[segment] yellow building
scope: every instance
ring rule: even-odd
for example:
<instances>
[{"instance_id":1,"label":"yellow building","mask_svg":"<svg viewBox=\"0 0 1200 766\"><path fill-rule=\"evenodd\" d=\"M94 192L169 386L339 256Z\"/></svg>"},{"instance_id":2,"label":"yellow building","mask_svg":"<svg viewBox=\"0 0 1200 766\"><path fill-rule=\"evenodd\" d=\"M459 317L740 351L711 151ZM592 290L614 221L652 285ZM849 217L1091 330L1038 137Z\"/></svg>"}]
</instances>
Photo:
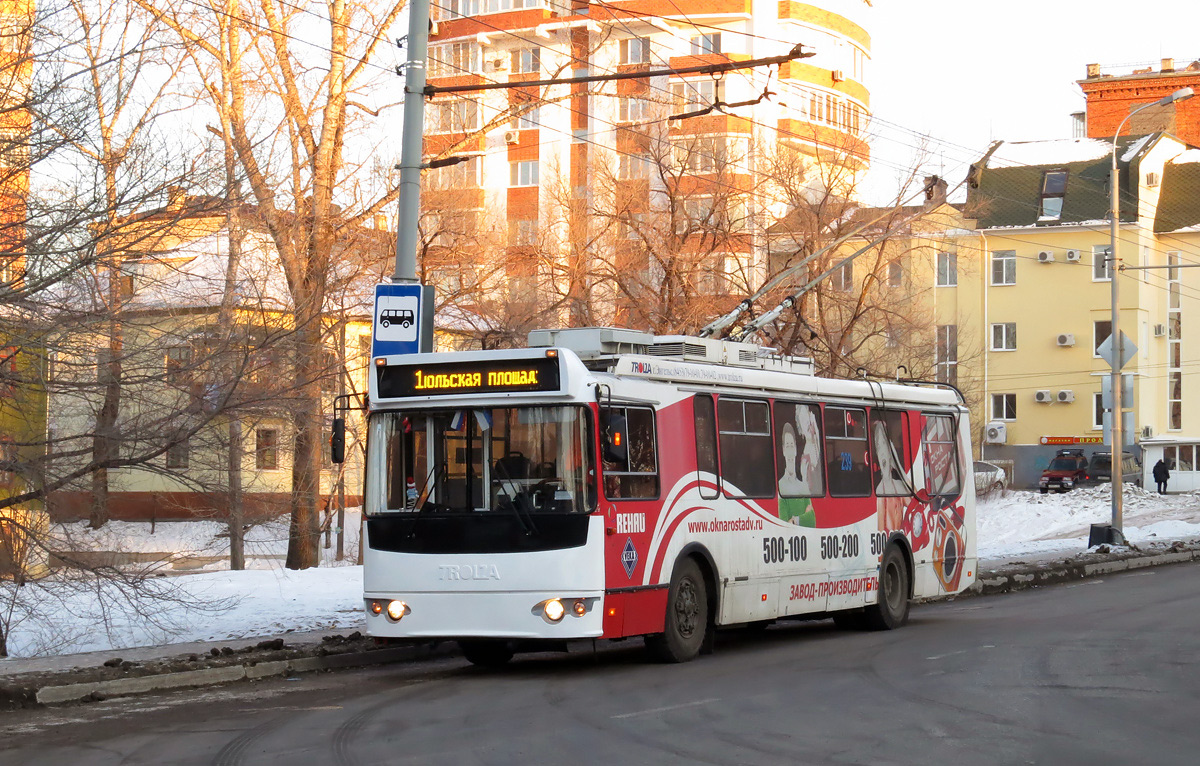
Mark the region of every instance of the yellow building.
<instances>
[{"instance_id":1,"label":"yellow building","mask_svg":"<svg viewBox=\"0 0 1200 766\"><path fill-rule=\"evenodd\" d=\"M1041 471L1059 448L1083 449L1085 455L1110 449L1104 442L1102 381L1111 370L1100 349L1111 332L1111 278L1108 180L1112 142L1088 138L1053 141L997 144L972 168L965 214L974 224L982 279L955 287L953 300L968 307L963 316L978 319L958 328L959 342L970 337L983 349L972 366L983 390L981 456L1013 461L1013 484L1035 487ZM1145 476L1164 447L1187 443L1188 464L1182 460L1183 446L1175 450L1179 473L1194 469L1193 443L1200 443L1200 403L1186 399L1185 377L1200 354L1200 339L1186 336L1184 316L1198 311L1195 271L1180 267L1200 262L1195 226L1200 220L1194 157L1200 154L1167 134L1119 139L1116 150L1120 169L1119 282L1119 328L1138 348L1123 371L1133 377L1133 398L1126 403L1127 450L1142 456ZM1183 489L1192 486L1182 477L1170 488Z\"/></svg>"},{"instance_id":2,"label":"yellow building","mask_svg":"<svg viewBox=\"0 0 1200 766\"><path fill-rule=\"evenodd\" d=\"M270 235L254 222L252 207L241 208L240 256L230 281L230 235L223 199L189 196L175 189L168 204L124 223L129 240L111 243L113 265L97 271L98 291L111 299L108 282L116 281L121 382L116 430L117 454L134 464L108 470L108 516L116 519L224 518L232 486L239 486L246 520L278 515L289 507L292 478L291 445L294 434L288 402L297 378L289 361L294 333L284 273ZM327 350L325 366L304 373L319 384L330 419L335 396L364 394L370 343L371 292L383 268L389 267L394 233L372 229L350 231L336 257L322 333ZM94 326L67 328L53 339L49 431L60 457L54 460L56 475L66 474L92 458L91 437L106 391L101 376L111 347L112 322L102 314ZM348 418L347 463L336 467L325 457L320 488L331 503L340 478L349 505L358 504L362 450L358 417ZM94 487L89 473L48 498L54 518L88 518ZM81 291L75 302L87 300L87 287L76 280L67 289ZM242 457L230 462L231 445Z\"/></svg>"}]
</instances>

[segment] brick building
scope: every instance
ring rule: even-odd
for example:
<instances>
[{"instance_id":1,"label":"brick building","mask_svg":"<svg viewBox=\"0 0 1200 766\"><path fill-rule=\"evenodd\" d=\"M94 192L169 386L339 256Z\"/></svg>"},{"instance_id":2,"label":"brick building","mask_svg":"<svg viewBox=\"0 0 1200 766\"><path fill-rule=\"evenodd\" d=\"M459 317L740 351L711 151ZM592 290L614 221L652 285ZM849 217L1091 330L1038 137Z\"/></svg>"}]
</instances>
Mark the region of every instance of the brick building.
<instances>
[{"instance_id":1,"label":"brick building","mask_svg":"<svg viewBox=\"0 0 1200 766\"><path fill-rule=\"evenodd\" d=\"M1125 74L1105 73L1100 64L1088 64L1086 78L1078 82L1086 98L1085 129L1087 138L1111 138L1119 125L1135 108L1154 102L1181 88L1190 87L1200 90L1200 60L1178 67L1173 59L1163 58L1157 72L1151 65ZM1200 146L1200 99L1191 99L1163 107L1145 109L1129 121L1123 131L1125 135L1143 135L1160 131L1167 131L1189 145Z\"/></svg>"}]
</instances>

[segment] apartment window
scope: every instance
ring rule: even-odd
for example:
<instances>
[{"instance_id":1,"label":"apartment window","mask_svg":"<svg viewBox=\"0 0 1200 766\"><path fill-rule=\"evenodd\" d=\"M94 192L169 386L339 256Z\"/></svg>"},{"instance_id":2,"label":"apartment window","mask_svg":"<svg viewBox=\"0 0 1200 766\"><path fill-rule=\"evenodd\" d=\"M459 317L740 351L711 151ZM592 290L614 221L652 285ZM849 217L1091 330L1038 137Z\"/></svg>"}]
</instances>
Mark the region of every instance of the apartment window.
<instances>
[{"instance_id":1,"label":"apartment window","mask_svg":"<svg viewBox=\"0 0 1200 766\"><path fill-rule=\"evenodd\" d=\"M1014 285L1016 281L1016 251L995 251L992 255L992 285Z\"/></svg>"},{"instance_id":2,"label":"apartment window","mask_svg":"<svg viewBox=\"0 0 1200 766\"><path fill-rule=\"evenodd\" d=\"M1099 357L1099 347L1111 334L1111 320L1097 320L1093 322L1093 355Z\"/></svg>"},{"instance_id":3,"label":"apartment window","mask_svg":"<svg viewBox=\"0 0 1200 766\"><path fill-rule=\"evenodd\" d=\"M538 233L538 223L537 219L511 219L509 222L509 245L516 246L531 246L536 244Z\"/></svg>"},{"instance_id":4,"label":"apartment window","mask_svg":"<svg viewBox=\"0 0 1200 766\"><path fill-rule=\"evenodd\" d=\"M540 71L540 47L514 49L511 54L511 71L514 73L535 73Z\"/></svg>"},{"instance_id":5,"label":"apartment window","mask_svg":"<svg viewBox=\"0 0 1200 766\"><path fill-rule=\"evenodd\" d=\"M938 382L957 385L957 325L939 325L936 329L936 341L935 358L936 378Z\"/></svg>"},{"instance_id":6,"label":"apartment window","mask_svg":"<svg viewBox=\"0 0 1200 766\"><path fill-rule=\"evenodd\" d=\"M1040 198L1039 221L1058 220L1061 216L1068 174L1065 170L1044 171Z\"/></svg>"},{"instance_id":7,"label":"apartment window","mask_svg":"<svg viewBox=\"0 0 1200 766\"><path fill-rule=\"evenodd\" d=\"M165 381L168 386L177 388L187 386L192 380L191 368L192 362L192 350L190 346L178 346L167 348L164 355L164 365Z\"/></svg>"},{"instance_id":8,"label":"apartment window","mask_svg":"<svg viewBox=\"0 0 1200 766\"><path fill-rule=\"evenodd\" d=\"M525 104L517 106L511 124L514 129L523 130L539 129L541 127L540 116L540 107Z\"/></svg>"},{"instance_id":9,"label":"apartment window","mask_svg":"<svg viewBox=\"0 0 1200 766\"><path fill-rule=\"evenodd\" d=\"M888 274L887 283L889 287L897 288L903 285L904 272L901 261L893 261L888 264Z\"/></svg>"},{"instance_id":10,"label":"apartment window","mask_svg":"<svg viewBox=\"0 0 1200 766\"><path fill-rule=\"evenodd\" d=\"M991 419L996 420L1000 420L1011 421L1016 419L1016 393L1000 393L998 394L992 394L992 410Z\"/></svg>"},{"instance_id":11,"label":"apartment window","mask_svg":"<svg viewBox=\"0 0 1200 766\"><path fill-rule=\"evenodd\" d=\"M713 137L691 137L673 144L672 149L676 167L680 169L696 173L712 173L723 169L727 160L727 143L725 137Z\"/></svg>"},{"instance_id":12,"label":"apartment window","mask_svg":"<svg viewBox=\"0 0 1200 766\"><path fill-rule=\"evenodd\" d=\"M643 155L637 155L621 154L618 160L617 178L622 180L639 179L645 179L650 177L651 165L650 157Z\"/></svg>"},{"instance_id":13,"label":"apartment window","mask_svg":"<svg viewBox=\"0 0 1200 766\"><path fill-rule=\"evenodd\" d=\"M620 97L618 100L618 121L623 122L629 122L643 120L648 117L650 103L647 99L632 97Z\"/></svg>"},{"instance_id":14,"label":"apartment window","mask_svg":"<svg viewBox=\"0 0 1200 766\"><path fill-rule=\"evenodd\" d=\"M620 64L638 64L650 62L650 37L636 37L621 40L619 46Z\"/></svg>"},{"instance_id":15,"label":"apartment window","mask_svg":"<svg viewBox=\"0 0 1200 766\"><path fill-rule=\"evenodd\" d=\"M638 240L642 238L642 234L646 231L646 215L643 213L633 213L619 221L619 238L626 240Z\"/></svg>"},{"instance_id":16,"label":"apartment window","mask_svg":"<svg viewBox=\"0 0 1200 766\"><path fill-rule=\"evenodd\" d=\"M169 446L165 454L166 469L180 470L187 469L189 464L190 443L186 438Z\"/></svg>"},{"instance_id":17,"label":"apartment window","mask_svg":"<svg viewBox=\"0 0 1200 766\"><path fill-rule=\"evenodd\" d=\"M516 187L531 186L537 186L539 182L539 163L535 160L510 163L510 186Z\"/></svg>"},{"instance_id":18,"label":"apartment window","mask_svg":"<svg viewBox=\"0 0 1200 766\"><path fill-rule=\"evenodd\" d=\"M699 266L698 292L706 294L722 295L728 293L728 269L725 255L717 254L703 259Z\"/></svg>"},{"instance_id":19,"label":"apartment window","mask_svg":"<svg viewBox=\"0 0 1200 766\"><path fill-rule=\"evenodd\" d=\"M697 79L693 80L679 81L671 83L672 94L678 108L685 109L693 109L708 106L722 99L723 91L723 81L715 81L711 79Z\"/></svg>"},{"instance_id":20,"label":"apartment window","mask_svg":"<svg viewBox=\"0 0 1200 766\"><path fill-rule=\"evenodd\" d=\"M1112 276L1111 247L1108 245L1097 245L1092 247L1092 277L1093 281L1110 281Z\"/></svg>"},{"instance_id":21,"label":"apartment window","mask_svg":"<svg viewBox=\"0 0 1200 766\"><path fill-rule=\"evenodd\" d=\"M848 261L831 273L830 278L832 288L837 291L848 292L853 289L853 261Z\"/></svg>"},{"instance_id":22,"label":"apartment window","mask_svg":"<svg viewBox=\"0 0 1200 766\"><path fill-rule=\"evenodd\" d=\"M454 76L469 73L478 73L480 69L480 48L478 43L463 42L429 46L429 54L428 67L430 77L439 77Z\"/></svg>"},{"instance_id":23,"label":"apartment window","mask_svg":"<svg viewBox=\"0 0 1200 766\"><path fill-rule=\"evenodd\" d=\"M940 287L950 287L957 286L957 258L956 253L950 252L939 252L937 255L937 266L936 285Z\"/></svg>"},{"instance_id":24,"label":"apartment window","mask_svg":"<svg viewBox=\"0 0 1200 766\"><path fill-rule=\"evenodd\" d=\"M442 133L465 132L475 130L479 127L479 103L474 100L457 100L455 101L436 101L428 104L428 132L433 133Z\"/></svg>"},{"instance_id":25,"label":"apartment window","mask_svg":"<svg viewBox=\"0 0 1200 766\"><path fill-rule=\"evenodd\" d=\"M477 156L472 156L467 161L448 166L440 167L427 171L428 187L437 190L475 188L480 185L480 174L481 164Z\"/></svg>"},{"instance_id":26,"label":"apartment window","mask_svg":"<svg viewBox=\"0 0 1200 766\"><path fill-rule=\"evenodd\" d=\"M1105 409L1103 403L1103 397L1101 392L1093 392L1093 420L1092 429L1103 429L1104 415Z\"/></svg>"},{"instance_id":27,"label":"apartment window","mask_svg":"<svg viewBox=\"0 0 1200 766\"><path fill-rule=\"evenodd\" d=\"M708 33L691 37L691 55L717 54L721 53L721 33Z\"/></svg>"},{"instance_id":28,"label":"apartment window","mask_svg":"<svg viewBox=\"0 0 1200 766\"><path fill-rule=\"evenodd\" d=\"M278 431L274 429L256 428L255 447L256 470L274 470L279 467L278 456Z\"/></svg>"},{"instance_id":29,"label":"apartment window","mask_svg":"<svg viewBox=\"0 0 1200 766\"><path fill-rule=\"evenodd\" d=\"M681 208L681 215L677 222L676 231L682 233L690 230L712 228L717 222L713 206L713 198L705 196L685 199Z\"/></svg>"},{"instance_id":30,"label":"apartment window","mask_svg":"<svg viewBox=\"0 0 1200 766\"><path fill-rule=\"evenodd\" d=\"M995 323L991 325L991 351L1016 351L1016 323Z\"/></svg>"}]
</instances>

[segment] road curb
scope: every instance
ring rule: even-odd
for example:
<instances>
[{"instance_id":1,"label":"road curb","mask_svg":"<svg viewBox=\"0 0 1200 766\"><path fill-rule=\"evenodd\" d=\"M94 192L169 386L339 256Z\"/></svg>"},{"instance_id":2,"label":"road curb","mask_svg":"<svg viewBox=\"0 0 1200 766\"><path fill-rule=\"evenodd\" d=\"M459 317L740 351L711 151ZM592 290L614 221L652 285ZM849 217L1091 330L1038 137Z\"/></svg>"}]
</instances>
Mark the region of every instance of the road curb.
<instances>
[{"instance_id":1,"label":"road curb","mask_svg":"<svg viewBox=\"0 0 1200 766\"><path fill-rule=\"evenodd\" d=\"M406 646L351 653L296 658L288 660L246 663L221 667L92 682L44 686L36 691L35 699L37 703L45 705L79 701L87 698L120 696L180 688L204 686L300 673L389 663L415 659L417 647Z\"/></svg>"},{"instance_id":2,"label":"road curb","mask_svg":"<svg viewBox=\"0 0 1200 766\"><path fill-rule=\"evenodd\" d=\"M1186 546L1156 553L1133 552L1102 560L1095 559L1106 554L1085 554L1075 559L1068 559L1058 563L1048 563L1033 567L1026 565L1014 565L990 571L981 571L976 582L961 595L993 595L1109 574L1150 567L1189 562L1200 559L1200 548Z\"/></svg>"}]
</instances>

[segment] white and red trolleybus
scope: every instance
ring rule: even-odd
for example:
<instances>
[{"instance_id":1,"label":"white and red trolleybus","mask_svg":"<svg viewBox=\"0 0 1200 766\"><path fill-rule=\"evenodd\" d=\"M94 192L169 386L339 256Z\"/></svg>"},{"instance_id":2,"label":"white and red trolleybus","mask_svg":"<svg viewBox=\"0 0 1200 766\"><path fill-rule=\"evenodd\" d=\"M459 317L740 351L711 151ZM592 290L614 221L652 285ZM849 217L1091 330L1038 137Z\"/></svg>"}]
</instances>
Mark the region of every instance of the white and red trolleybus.
<instances>
[{"instance_id":1,"label":"white and red trolleybus","mask_svg":"<svg viewBox=\"0 0 1200 766\"><path fill-rule=\"evenodd\" d=\"M365 508L364 594L369 634L380 637L457 639L471 662L497 665L524 648L550 648L569 639L644 637L652 654L682 662L711 647L715 629L798 616L831 616L841 625L888 629L906 623L910 599L960 592L974 580L976 542L968 415L957 392L943 387L816 378L808 360L767 355L751 344L604 328L531 332L529 349L376 357L370 379Z\"/></svg>"}]
</instances>

